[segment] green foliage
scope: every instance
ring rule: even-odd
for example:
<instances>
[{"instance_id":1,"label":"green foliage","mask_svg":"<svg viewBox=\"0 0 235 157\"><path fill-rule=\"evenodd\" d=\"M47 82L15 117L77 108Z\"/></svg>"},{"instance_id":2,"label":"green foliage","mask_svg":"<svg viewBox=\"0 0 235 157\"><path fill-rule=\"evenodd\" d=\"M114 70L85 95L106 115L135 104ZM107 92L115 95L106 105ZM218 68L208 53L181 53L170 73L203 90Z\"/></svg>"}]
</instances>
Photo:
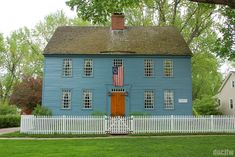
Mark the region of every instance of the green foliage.
<instances>
[{"instance_id":1,"label":"green foliage","mask_svg":"<svg viewBox=\"0 0 235 157\"><path fill-rule=\"evenodd\" d=\"M18 114L16 106L12 105L0 104L0 115L17 115Z\"/></svg>"},{"instance_id":2,"label":"green foliage","mask_svg":"<svg viewBox=\"0 0 235 157\"><path fill-rule=\"evenodd\" d=\"M92 21L94 25L95 24L100 24L105 25L110 18L111 17L111 13L118 12L123 12L124 10L124 8L130 8L136 6L142 0L134 0L136 1L128 0L87 0L70 0L65 3L73 9L76 9L78 16L79 17L80 17L85 21Z\"/></svg>"},{"instance_id":3,"label":"green foliage","mask_svg":"<svg viewBox=\"0 0 235 157\"><path fill-rule=\"evenodd\" d=\"M218 105L216 99L209 95L208 97L208 95L204 95L201 99L198 99L194 100L193 105L195 109L199 115L221 115L222 113L218 111L217 106L218 108Z\"/></svg>"},{"instance_id":4,"label":"green foliage","mask_svg":"<svg viewBox=\"0 0 235 157\"><path fill-rule=\"evenodd\" d=\"M218 61L216 57L209 53L195 53L192 58L192 78L193 96L193 100L197 99L201 99L204 95L208 95L212 96L216 95L219 88L221 84L222 78L221 74L218 71L219 65Z\"/></svg>"},{"instance_id":5,"label":"green foliage","mask_svg":"<svg viewBox=\"0 0 235 157\"><path fill-rule=\"evenodd\" d=\"M145 116L150 115L150 114L143 112L133 112L129 114L132 116Z\"/></svg>"},{"instance_id":6,"label":"green foliage","mask_svg":"<svg viewBox=\"0 0 235 157\"><path fill-rule=\"evenodd\" d=\"M16 127L19 127L20 125L20 116L18 115L0 115L0 128Z\"/></svg>"},{"instance_id":7,"label":"green foliage","mask_svg":"<svg viewBox=\"0 0 235 157\"><path fill-rule=\"evenodd\" d=\"M94 111L94 113L93 111L91 115L94 116L105 116L106 114L106 113L98 111Z\"/></svg>"},{"instance_id":8,"label":"green foliage","mask_svg":"<svg viewBox=\"0 0 235 157\"><path fill-rule=\"evenodd\" d=\"M218 71L219 64L217 58L213 55L209 53L195 53L192 58L192 78L193 98L193 108L194 114L199 115L197 114L203 115L214 114L218 114L216 103L213 97L216 95L219 88L221 84L222 78L221 74Z\"/></svg>"},{"instance_id":9,"label":"green foliage","mask_svg":"<svg viewBox=\"0 0 235 157\"><path fill-rule=\"evenodd\" d=\"M222 35L221 37L217 39L214 50L217 55L223 58L227 58L230 60L235 60L235 9L233 9L227 6L223 6L225 7L221 7L219 11L223 16L225 18L223 23L221 23L219 29Z\"/></svg>"},{"instance_id":10,"label":"green foliage","mask_svg":"<svg viewBox=\"0 0 235 157\"><path fill-rule=\"evenodd\" d=\"M36 116L42 116L40 115L51 116L52 115L52 111L48 108L40 105L37 105L34 109L33 113L32 114Z\"/></svg>"}]
</instances>

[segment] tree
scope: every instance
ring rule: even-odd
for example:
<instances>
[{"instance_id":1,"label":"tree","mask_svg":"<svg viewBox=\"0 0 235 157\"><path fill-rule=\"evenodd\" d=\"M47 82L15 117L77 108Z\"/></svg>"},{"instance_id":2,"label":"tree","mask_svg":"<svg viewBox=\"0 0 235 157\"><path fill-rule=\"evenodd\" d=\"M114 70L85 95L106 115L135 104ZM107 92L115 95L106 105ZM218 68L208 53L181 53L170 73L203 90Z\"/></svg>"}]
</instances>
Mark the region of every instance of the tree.
<instances>
[{"instance_id":1,"label":"tree","mask_svg":"<svg viewBox=\"0 0 235 157\"><path fill-rule=\"evenodd\" d=\"M235 7L235 1L233 0L189 0L192 1L202 3L204 3L217 4L228 5L232 8L234 9Z\"/></svg>"},{"instance_id":2,"label":"tree","mask_svg":"<svg viewBox=\"0 0 235 157\"><path fill-rule=\"evenodd\" d=\"M14 86L13 91L10 98L10 103L16 105L20 108L27 111L32 112L32 111L36 105L41 104L42 92L42 80L41 78L25 77L24 77L22 81L18 83Z\"/></svg>"},{"instance_id":3,"label":"tree","mask_svg":"<svg viewBox=\"0 0 235 157\"><path fill-rule=\"evenodd\" d=\"M217 55L223 58L225 58L231 60L235 60L235 9L232 9L228 7L221 7L219 11L223 16L219 18L224 18L224 22L220 24L220 26L219 30L221 34L221 37L218 38L215 45L216 45L215 49L214 50Z\"/></svg>"},{"instance_id":4,"label":"tree","mask_svg":"<svg viewBox=\"0 0 235 157\"><path fill-rule=\"evenodd\" d=\"M193 95L193 100L200 99L206 95L215 96L221 84L222 77L220 73L218 73L218 70L219 64L216 58L212 54L208 53L201 52L201 53L195 53L192 59L192 75Z\"/></svg>"},{"instance_id":5,"label":"tree","mask_svg":"<svg viewBox=\"0 0 235 157\"><path fill-rule=\"evenodd\" d=\"M95 24L101 24L105 25L109 19L110 17L110 13L117 12L123 12L123 9L126 8L132 8L138 5L141 1L142 0L137 0L133 1L129 0L101 0L103 1L97 0L87 0L89 1L83 0L70 0L65 3L73 9L76 9L78 16L82 18L82 20L87 21L92 21L94 25Z\"/></svg>"},{"instance_id":6,"label":"tree","mask_svg":"<svg viewBox=\"0 0 235 157\"><path fill-rule=\"evenodd\" d=\"M218 61L216 57L209 53L199 52L201 53L196 53L192 58L192 75L193 95L193 107L198 114L206 115L213 114L220 114L218 111L217 106L216 97L215 97L219 88L220 88L222 77L218 70L219 65Z\"/></svg>"},{"instance_id":7,"label":"tree","mask_svg":"<svg viewBox=\"0 0 235 157\"><path fill-rule=\"evenodd\" d=\"M57 27L62 26L85 25L90 25L90 23L89 22L85 22L78 18L72 18L72 19L66 16L64 12L61 10L51 14L47 15L44 19L44 20L39 22L32 31L34 35L33 39L39 44L41 50L42 52L46 45L49 41Z\"/></svg>"}]
</instances>

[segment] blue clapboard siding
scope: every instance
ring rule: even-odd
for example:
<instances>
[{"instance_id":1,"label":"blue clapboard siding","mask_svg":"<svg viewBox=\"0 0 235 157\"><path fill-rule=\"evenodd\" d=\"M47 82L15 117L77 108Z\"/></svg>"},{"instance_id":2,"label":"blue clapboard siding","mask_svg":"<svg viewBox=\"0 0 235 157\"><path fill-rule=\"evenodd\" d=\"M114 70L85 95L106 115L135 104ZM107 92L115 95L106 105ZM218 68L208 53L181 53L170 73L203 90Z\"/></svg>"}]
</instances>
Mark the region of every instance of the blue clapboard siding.
<instances>
[{"instance_id":1,"label":"blue clapboard siding","mask_svg":"<svg viewBox=\"0 0 235 157\"><path fill-rule=\"evenodd\" d=\"M126 96L126 115L137 112L150 114L153 115L180 115L178 114L188 115L192 115L192 91L191 68L191 56L143 56L101 55L93 55L89 56L83 55L45 55L43 89L43 104L51 109L52 109L54 115L89 115L95 112L102 112L108 115L110 114L110 97L108 94L114 86L112 84L112 64L113 59L120 58L124 60L124 82L125 86L123 88L128 92L128 96ZM61 109L61 99L62 89L72 89L72 104L71 109ZM154 109L144 109L144 91L147 89L152 89L155 93L155 104ZM171 110L164 109L164 89L172 89L174 92L174 99L175 107ZM73 65L72 78L66 78L62 76L63 58L71 58ZM93 95L92 109L83 109L82 92L85 89L89 89L92 91ZM164 77L163 68L163 63L164 59L172 59L174 66L173 72L174 74L172 78ZM149 78L144 76L144 59L152 59L154 62L154 77ZM84 59L93 59L93 77L84 77L83 70ZM188 99L188 103L179 103L177 99Z\"/></svg>"}]
</instances>

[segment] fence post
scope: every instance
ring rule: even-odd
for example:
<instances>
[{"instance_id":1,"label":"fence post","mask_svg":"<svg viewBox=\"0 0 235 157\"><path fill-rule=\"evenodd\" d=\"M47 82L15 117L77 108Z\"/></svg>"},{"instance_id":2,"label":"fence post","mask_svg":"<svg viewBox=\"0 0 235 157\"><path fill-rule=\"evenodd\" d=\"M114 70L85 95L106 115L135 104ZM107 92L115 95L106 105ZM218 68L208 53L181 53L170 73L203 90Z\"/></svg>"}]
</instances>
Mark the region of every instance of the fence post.
<instances>
[{"instance_id":1,"label":"fence post","mask_svg":"<svg viewBox=\"0 0 235 157\"><path fill-rule=\"evenodd\" d=\"M174 117L175 116L171 115L171 132L175 131L174 130Z\"/></svg>"},{"instance_id":2,"label":"fence post","mask_svg":"<svg viewBox=\"0 0 235 157\"><path fill-rule=\"evenodd\" d=\"M106 134L107 131L107 126L108 128L107 124L108 125L107 117L108 116L104 115L104 131Z\"/></svg>"},{"instance_id":3,"label":"fence post","mask_svg":"<svg viewBox=\"0 0 235 157\"><path fill-rule=\"evenodd\" d=\"M65 118L66 118L64 114L62 117L62 124L63 128L62 132L65 133Z\"/></svg>"},{"instance_id":4,"label":"fence post","mask_svg":"<svg viewBox=\"0 0 235 157\"><path fill-rule=\"evenodd\" d=\"M23 116L25 115L21 115L20 128L20 133L23 133L24 131L24 126L25 128L24 123L24 117Z\"/></svg>"},{"instance_id":5,"label":"fence post","mask_svg":"<svg viewBox=\"0 0 235 157\"><path fill-rule=\"evenodd\" d=\"M214 130L214 122L213 115L210 116L211 120L211 132L215 131Z\"/></svg>"},{"instance_id":6,"label":"fence post","mask_svg":"<svg viewBox=\"0 0 235 157\"><path fill-rule=\"evenodd\" d=\"M133 134L134 130L134 118L132 114L131 119L130 123L131 121L131 126L130 130Z\"/></svg>"}]
</instances>

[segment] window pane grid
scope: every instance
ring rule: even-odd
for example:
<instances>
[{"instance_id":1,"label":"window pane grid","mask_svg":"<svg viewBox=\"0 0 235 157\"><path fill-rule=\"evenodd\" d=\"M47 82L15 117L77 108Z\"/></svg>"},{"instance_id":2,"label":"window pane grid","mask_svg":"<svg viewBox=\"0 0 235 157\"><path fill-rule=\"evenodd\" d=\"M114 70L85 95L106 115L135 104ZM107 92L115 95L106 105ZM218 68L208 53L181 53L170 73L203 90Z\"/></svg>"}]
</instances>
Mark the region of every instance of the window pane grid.
<instances>
[{"instance_id":1,"label":"window pane grid","mask_svg":"<svg viewBox=\"0 0 235 157\"><path fill-rule=\"evenodd\" d=\"M62 90L62 107L63 109L67 109L71 108L71 90Z\"/></svg>"},{"instance_id":2,"label":"window pane grid","mask_svg":"<svg viewBox=\"0 0 235 157\"><path fill-rule=\"evenodd\" d=\"M148 77L149 77L154 75L154 70L153 61L151 60L144 60L144 75Z\"/></svg>"},{"instance_id":3,"label":"window pane grid","mask_svg":"<svg viewBox=\"0 0 235 157\"><path fill-rule=\"evenodd\" d=\"M72 60L70 59L64 59L63 62L63 76L67 77L71 77L72 75Z\"/></svg>"},{"instance_id":4,"label":"window pane grid","mask_svg":"<svg viewBox=\"0 0 235 157\"><path fill-rule=\"evenodd\" d=\"M83 107L87 109L92 108L92 92L89 90L84 90L83 93Z\"/></svg>"},{"instance_id":5,"label":"window pane grid","mask_svg":"<svg viewBox=\"0 0 235 157\"><path fill-rule=\"evenodd\" d=\"M172 90L165 90L164 93L164 101L165 109L174 109L174 94Z\"/></svg>"},{"instance_id":6,"label":"window pane grid","mask_svg":"<svg viewBox=\"0 0 235 157\"><path fill-rule=\"evenodd\" d=\"M233 109L233 99L230 99L230 108Z\"/></svg>"},{"instance_id":7,"label":"window pane grid","mask_svg":"<svg viewBox=\"0 0 235 157\"><path fill-rule=\"evenodd\" d=\"M154 91L150 90L148 90L144 92L144 105L145 109L153 109L154 107Z\"/></svg>"},{"instance_id":8,"label":"window pane grid","mask_svg":"<svg viewBox=\"0 0 235 157\"><path fill-rule=\"evenodd\" d=\"M123 60L121 59L114 59L113 62L113 66L115 67L119 67L123 65Z\"/></svg>"},{"instance_id":9,"label":"window pane grid","mask_svg":"<svg viewBox=\"0 0 235 157\"><path fill-rule=\"evenodd\" d=\"M92 76L93 72L93 63L92 59L85 59L84 62L84 75L87 76Z\"/></svg>"},{"instance_id":10,"label":"window pane grid","mask_svg":"<svg viewBox=\"0 0 235 157\"><path fill-rule=\"evenodd\" d=\"M173 75L173 61L171 60L165 60L164 63L164 75L168 77L172 77Z\"/></svg>"}]
</instances>

